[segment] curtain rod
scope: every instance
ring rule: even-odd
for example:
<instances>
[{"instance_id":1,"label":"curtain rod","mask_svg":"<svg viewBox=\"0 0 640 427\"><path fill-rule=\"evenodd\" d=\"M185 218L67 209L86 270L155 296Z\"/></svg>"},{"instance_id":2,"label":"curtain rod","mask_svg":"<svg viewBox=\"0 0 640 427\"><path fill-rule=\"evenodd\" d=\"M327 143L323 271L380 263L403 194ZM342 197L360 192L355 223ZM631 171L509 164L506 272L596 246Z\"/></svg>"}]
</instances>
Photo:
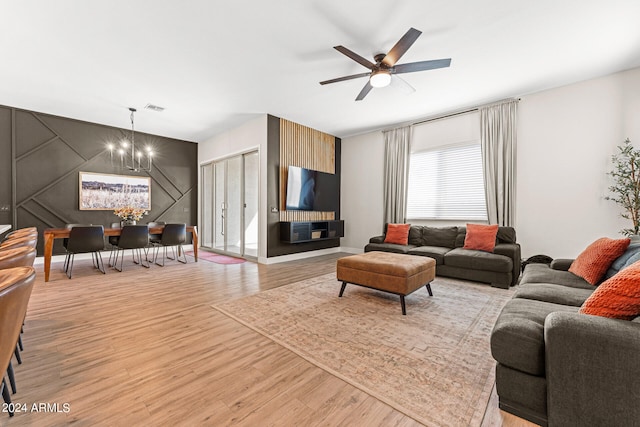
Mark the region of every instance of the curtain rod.
<instances>
[{"instance_id":1,"label":"curtain rod","mask_svg":"<svg viewBox=\"0 0 640 427\"><path fill-rule=\"evenodd\" d=\"M489 106L498 104L509 101L514 101L519 102L522 98L507 98L501 100L492 102L474 107L459 110L455 110L450 112L435 116L425 118L415 122L409 122L402 124L396 125L392 127L383 129L382 128L381 132L388 131L400 128L407 126L413 126L422 124L446 118L448 118L466 114L478 111L481 108Z\"/></svg>"}]
</instances>

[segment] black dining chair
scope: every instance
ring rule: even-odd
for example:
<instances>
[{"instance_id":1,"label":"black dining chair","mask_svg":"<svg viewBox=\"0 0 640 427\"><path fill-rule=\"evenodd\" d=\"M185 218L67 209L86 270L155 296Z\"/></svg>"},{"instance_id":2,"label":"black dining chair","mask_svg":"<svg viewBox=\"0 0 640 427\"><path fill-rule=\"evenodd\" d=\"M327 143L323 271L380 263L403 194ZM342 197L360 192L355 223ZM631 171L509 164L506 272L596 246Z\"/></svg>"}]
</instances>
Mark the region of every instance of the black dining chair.
<instances>
[{"instance_id":1,"label":"black dining chair","mask_svg":"<svg viewBox=\"0 0 640 427\"><path fill-rule=\"evenodd\" d=\"M116 246L115 260L113 265L116 270L121 271L123 270L124 251L132 248L133 262L147 268L151 267L146 259L146 251L144 258L142 252L148 250L149 240L148 225L125 225L123 227ZM120 268L117 267L119 257L120 259Z\"/></svg>"},{"instance_id":2,"label":"black dining chair","mask_svg":"<svg viewBox=\"0 0 640 427\"><path fill-rule=\"evenodd\" d=\"M6 372L9 365L21 331L31 293L35 279L35 269L31 267L17 267L0 270L0 372ZM0 386L0 391L7 406L7 411L11 417L15 414L12 408L10 394L3 376Z\"/></svg>"},{"instance_id":3,"label":"black dining chair","mask_svg":"<svg viewBox=\"0 0 640 427\"><path fill-rule=\"evenodd\" d=\"M91 253L94 265L102 274L106 274L101 256L101 252L104 248L104 227L101 225L94 226L75 226L71 228L66 248L67 252L64 265L64 270L67 274L68 278L71 279L73 265L75 254L80 253Z\"/></svg>"},{"instance_id":4,"label":"black dining chair","mask_svg":"<svg viewBox=\"0 0 640 427\"><path fill-rule=\"evenodd\" d=\"M117 245L120 237L119 235L117 236L108 236L108 242L110 246L109 262L108 260L108 262L110 267L113 266L112 263L112 257L117 251ZM112 222L110 228L120 228L122 227L122 223L120 222Z\"/></svg>"},{"instance_id":5,"label":"black dining chair","mask_svg":"<svg viewBox=\"0 0 640 427\"><path fill-rule=\"evenodd\" d=\"M175 259L182 263L187 263L186 255L184 252L182 245L186 240L186 224L165 224L159 243L154 242L156 249L154 261L157 265L164 266L166 256L170 259ZM163 250L162 264L157 263L160 248L164 249ZM167 254L167 248L171 247L173 252L174 258L168 257ZM184 260L179 259L182 253ZM176 246L178 251L176 256L175 250Z\"/></svg>"},{"instance_id":6,"label":"black dining chair","mask_svg":"<svg viewBox=\"0 0 640 427\"><path fill-rule=\"evenodd\" d=\"M149 234L150 243L154 244L155 243L159 244L162 237L162 233L158 234L153 234ZM167 223L163 221L156 221L154 222L150 222L146 225L150 228L151 228L159 226L163 226Z\"/></svg>"}]
</instances>

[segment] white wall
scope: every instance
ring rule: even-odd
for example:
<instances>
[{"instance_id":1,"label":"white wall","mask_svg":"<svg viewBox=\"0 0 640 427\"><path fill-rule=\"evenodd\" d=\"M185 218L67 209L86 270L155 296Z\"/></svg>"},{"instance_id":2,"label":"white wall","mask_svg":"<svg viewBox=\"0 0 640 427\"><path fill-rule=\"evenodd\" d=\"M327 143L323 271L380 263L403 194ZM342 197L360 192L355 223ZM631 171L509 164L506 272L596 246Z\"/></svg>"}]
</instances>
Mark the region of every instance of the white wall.
<instances>
[{"instance_id":1,"label":"white wall","mask_svg":"<svg viewBox=\"0 0 640 427\"><path fill-rule=\"evenodd\" d=\"M259 236L258 255L259 259L266 259L266 226L267 204L266 200L267 190L267 115L265 114L257 117L236 128L214 137L198 144L198 161L199 165L255 149L259 150L260 163L259 198ZM201 202L198 194L198 222L200 225ZM200 181L200 169L199 171L199 183Z\"/></svg>"},{"instance_id":2,"label":"white wall","mask_svg":"<svg viewBox=\"0 0 640 427\"><path fill-rule=\"evenodd\" d=\"M556 257L574 257L592 241L601 236L620 237L619 230L628 226L619 216L620 210L613 202L605 200L611 180L606 174L611 168L610 157L627 136L640 147L640 68L525 96L520 103L518 115L518 166L516 228L525 256L541 253Z\"/></svg>"},{"instance_id":3,"label":"white wall","mask_svg":"<svg viewBox=\"0 0 640 427\"><path fill-rule=\"evenodd\" d=\"M516 212L516 231L525 257L537 254L546 254L555 258L574 257L590 242L601 236L619 237L618 231L628 225L619 217L620 209L612 202L604 200L609 183L610 157L627 136L640 147L640 68L632 70L524 96L519 104L518 121L518 149ZM342 242L342 247L362 249L371 236L380 234L383 219L382 206L383 140L380 131L342 139L342 215L345 220L345 237Z\"/></svg>"},{"instance_id":4,"label":"white wall","mask_svg":"<svg viewBox=\"0 0 640 427\"><path fill-rule=\"evenodd\" d=\"M383 137L381 132L374 132L342 140L341 151L341 216L345 223L345 236L341 241L341 248L346 251L361 252L371 236L382 234L383 220L383 167L384 145Z\"/></svg>"}]
</instances>

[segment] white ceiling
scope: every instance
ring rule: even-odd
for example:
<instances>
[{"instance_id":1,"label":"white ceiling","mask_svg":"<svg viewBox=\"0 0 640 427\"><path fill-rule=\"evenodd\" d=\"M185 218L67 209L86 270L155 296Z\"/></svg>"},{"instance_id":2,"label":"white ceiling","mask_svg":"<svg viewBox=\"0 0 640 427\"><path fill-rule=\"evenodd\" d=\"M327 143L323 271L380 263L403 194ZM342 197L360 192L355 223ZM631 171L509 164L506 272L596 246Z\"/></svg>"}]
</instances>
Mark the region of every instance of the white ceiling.
<instances>
[{"instance_id":1,"label":"white ceiling","mask_svg":"<svg viewBox=\"0 0 640 427\"><path fill-rule=\"evenodd\" d=\"M533 92L640 66L640 1L636 0L436 0L364 0L246 0L224 1L202 0L0 0L3 21L0 27L0 104L125 128L130 128L128 106L137 107L136 130L197 142L223 132L259 114L273 114L342 137L445 112ZM411 26L424 32L399 63L452 57L451 68L402 75L417 91L408 95L392 87L373 90L364 101L354 102L366 78L322 86L319 81L367 70L331 47L341 44L371 60L376 53L387 52ZM162 114L142 109L148 102L167 108Z\"/></svg>"}]
</instances>

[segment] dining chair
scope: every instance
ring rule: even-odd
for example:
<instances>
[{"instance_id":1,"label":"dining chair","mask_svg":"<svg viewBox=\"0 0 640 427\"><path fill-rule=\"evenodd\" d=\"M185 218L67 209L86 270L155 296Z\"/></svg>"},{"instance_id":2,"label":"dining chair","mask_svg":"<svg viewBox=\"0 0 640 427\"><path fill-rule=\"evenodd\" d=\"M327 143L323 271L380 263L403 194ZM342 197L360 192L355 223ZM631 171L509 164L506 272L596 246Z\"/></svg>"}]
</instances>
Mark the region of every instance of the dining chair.
<instances>
[{"instance_id":1,"label":"dining chair","mask_svg":"<svg viewBox=\"0 0 640 427\"><path fill-rule=\"evenodd\" d=\"M0 372L6 372L12 358L27 310L29 300L35 279L35 269L31 267L17 267L0 270ZM14 415L12 407L10 394L3 375L0 389L10 417Z\"/></svg>"},{"instance_id":2,"label":"dining chair","mask_svg":"<svg viewBox=\"0 0 640 427\"><path fill-rule=\"evenodd\" d=\"M37 235L27 235L23 237L17 237L4 240L0 245L0 250L3 249L15 248L23 246L32 247L36 247L38 239Z\"/></svg>"},{"instance_id":3,"label":"dining chair","mask_svg":"<svg viewBox=\"0 0 640 427\"><path fill-rule=\"evenodd\" d=\"M0 270L17 267L32 267L36 256L36 249L32 247L20 247L15 249L10 249L0 250ZM11 361L10 361L7 369L7 373L13 394L17 393L16 386L15 377ZM14 352L18 364L22 363L20 352L23 348L20 336Z\"/></svg>"},{"instance_id":4,"label":"dining chair","mask_svg":"<svg viewBox=\"0 0 640 427\"><path fill-rule=\"evenodd\" d=\"M162 237L162 233L158 234L153 234L149 234L150 243L157 243L159 244ZM163 221L157 221L153 222L150 222L146 225L150 228L159 226L163 226L167 223Z\"/></svg>"},{"instance_id":5,"label":"dining chair","mask_svg":"<svg viewBox=\"0 0 640 427\"><path fill-rule=\"evenodd\" d=\"M149 241L148 225L125 225L123 227L116 246L115 260L113 266L115 269L121 272L123 269L124 252L128 249L132 249L133 262L141 265L146 268L150 267L148 260L146 260L146 251L144 258L142 255L142 251L148 249ZM120 268L117 267L119 257L120 259Z\"/></svg>"},{"instance_id":6,"label":"dining chair","mask_svg":"<svg viewBox=\"0 0 640 427\"><path fill-rule=\"evenodd\" d=\"M113 266L112 263L112 257L117 251L117 245L120 237L119 235L117 236L108 236L108 242L110 246L109 262L108 260L108 262L110 267ZM122 223L120 222L112 222L110 226L110 228L116 228L120 229L122 227Z\"/></svg>"},{"instance_id":7,"label":"dining chair","mask_svg":"<svg viewBox=\"0 0 640 427\"><path fill-rule=\"evenodd\" d=\"M80 253L91 253L94 266L105 275L105 271L100 252L104 249L104 227L101 225L95 225L93 226L75 226L71 228L66 248L67 253L64 264L64 270L67 274L68 278L71 279L73 265L75 254Z\"/></svg>"},{"instance_id":8,"label":"dining chair","mask_svg":"<svg viewBox=\"0 0 640 427\"><path fill-rule=\"evenodd\" d=\"M38 231L36 227L26 227L28 228L23 228L12 231L8 233L5 237L5 239L11 237L22 237L25 235L38 234Z\"/></svg>"},{"instance_id":9,"label":"dining chair","mask_svg":"<svg viewBox=\"0 0 640 427\"><path fill-rule=\"evenodd\" d=\"M34 247L22 246L21 247L11 248L0 250L0 269L12 268L19 266L33 266L37 251Z\"/></svg>"},{"instance_id":10,"label":"dining chair","mask_svg":"<svg viewBox=\"0 0 640 427\"><path fill-rule=\"evenodd\" d=\"M167 257L167 248L172 247L174 258L169 259L175 259L182 263L187 263L186 255L182 246L182 245L186 240L186 224L182 223L182 224L165 224L159 243L155 243L156 249L154 260L155 263L160 266L164 266L165 262L165 257ZM162 248L163 252L162 265L157 262L159 250ZM180 253L184 257L184 261L180 259ZM177 246L178 252L176 256L175 249Z\"/></svg>"}]
</instances>

